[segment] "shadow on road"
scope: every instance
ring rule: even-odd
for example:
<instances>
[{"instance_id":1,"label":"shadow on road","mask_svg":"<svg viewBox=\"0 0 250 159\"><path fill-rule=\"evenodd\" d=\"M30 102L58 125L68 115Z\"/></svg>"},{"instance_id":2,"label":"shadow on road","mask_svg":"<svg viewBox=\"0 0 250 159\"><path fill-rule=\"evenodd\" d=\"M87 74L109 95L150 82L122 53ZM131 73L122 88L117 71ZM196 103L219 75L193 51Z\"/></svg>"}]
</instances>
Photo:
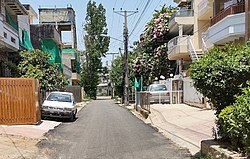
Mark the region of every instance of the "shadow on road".
<instances>
[{"instance_id":1,"label":"shadow on road","mask_svg":"<svg viewBox=\"0 0 250 159\"><path fill-rule=\"evenodd\" d=\"M48 120L53 121L65 123L70 123L74 122L79 118L77 117L73 120L75 121L70 121L69 119L65 118L55 118L49 117L45 117L44 120Z\"/></svg>"}]
</instances>

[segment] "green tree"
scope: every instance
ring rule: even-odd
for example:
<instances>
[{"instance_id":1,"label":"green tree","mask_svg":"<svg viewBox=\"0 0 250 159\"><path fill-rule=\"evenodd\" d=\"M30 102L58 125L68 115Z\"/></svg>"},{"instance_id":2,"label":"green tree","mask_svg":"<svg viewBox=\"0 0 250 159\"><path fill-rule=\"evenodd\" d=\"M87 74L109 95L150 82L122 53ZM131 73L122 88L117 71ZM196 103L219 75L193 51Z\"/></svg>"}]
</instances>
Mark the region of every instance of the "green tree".
<instances>
[{"instance_id":1,"label":"green tree","mask_svg":"<svg viewBox=\"0 0 250 159\"><path fill-rule=\"evenodd\" d=\"M159 11L154 11L153 18L149 21L145 27L145 32L141 35L139 44L136 47L133 52L138 55L134 63L133 70L136 77L143 76L144 80L144 84L150 84L156 76L158 78L162 75L166 77L170 77L170 74L175 72L176 66L176 62L168 60L167 48L167 44L169 40L170 35L168 34L169 28L169 17L176 12L176 8L163 6Z\"/></svg>"},{"instance_id":2,"label":"green tree","mask_svg":"<svg viewBox=\"0 0 250 159\"><path fill-rule=\"evenodd\" d=\"M85 19L86 21L84 27L85 32L86 30L86 36L85 34L84 39L86 51L85 50L86 61L83 65L83 68L81 74L81 83L80 81L81 86L83 86L86 93L90 98L95 99L96 97L97 91L97 87L99 80L99 76L98 74L101 69L101 57L106 55L106 53L108 50L110 39L107 37L102 36L102 34L107 34L107 27L105 15L106 11L101 3L97 6L96 2L90 0L87 5L87 14Z\"/></svg>"},{"instance_id":3,"label":"green tree","mask_svg":"<svg viewBox=\"0 0 250 159\"><path fill-rule=\"evenodd\" d=\"M221 131L219 132L222 137L226 142L230 142L232 146L235 150L243 150L244 153L247 153L248 156L250 156L250 80L249 82L248 80L246 88L242 88L242 94L236 97L236 99L235 103L231 106L224 108L218 116L218 121L221 125Z\"/></svg>"},{"instance_id":4,"label":"green tree","mask_svg":"<svg viewBox=\"0 0 250 159\"><path fill-rule=\"evenodd\" d=\"M195 62L191 64L190 71L190 75L194 82L194 85L200 93L201 92L204 96L208 97L217 110L217 116L221 111L222 109L228 106L233 104L235 101L235 95L237 95L241 92L240 85L245 85L246 81L250 79L250 63L249 65L250 57L250 47L246 45L238 46L229 45L222 47L216 47L204 55L200 60Z\"/></svg>"},{"instance_id":5,"label":"green tree","mask_svg":"<svg viewBox=\"0 0 250 159\"><path fill-rule=\"evenodd\" d=\"M58 90L64 87L67 83L65 76L63 75L61 71L59 71L59 67L58 64L53 64L49 62L50 56L48 53L38 50L33 50L31 51L24 51L20 52L21 58L21 60L18 66L18 69L21 77L26 78L34 78L39 80L41 90L51 91Z\"/></svg>"},{"instance_id":6,"label":"green tree","mask_svg":"<svg viewBox=\"0 0 250 159\"><path fill-rule=\"evenodd\" d=\"M122 56L118 56L117 58L112 61L112 67L110 75L111 75L111 81L113 82L115 91L115 94L120 97L123 97L124 85L124 58Z\"/></svg>"}]
</instances>

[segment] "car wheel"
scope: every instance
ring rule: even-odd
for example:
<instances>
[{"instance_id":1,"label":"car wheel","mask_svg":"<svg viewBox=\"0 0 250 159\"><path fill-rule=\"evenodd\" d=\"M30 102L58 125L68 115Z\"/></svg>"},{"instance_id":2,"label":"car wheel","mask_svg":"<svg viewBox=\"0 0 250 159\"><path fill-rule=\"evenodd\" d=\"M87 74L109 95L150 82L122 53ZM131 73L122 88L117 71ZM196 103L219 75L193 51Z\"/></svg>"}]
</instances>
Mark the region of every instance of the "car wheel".
<instances>
[{"instance_id":1,"label":"car wheel","mask_svg":"<svg viewBox=\"0 0 250 159\"><path fill-rule=\"evenodd\" d=\"M75 117L74 113L72 113L69 119L72 123L73 122L75 118L74 115Z\"/></svg>"},{"instance_id":2,"label":"car wheel","mask_svg":"<svg viewBox=\"0 0 250 159\"><path fill-rule=\"evenodd\" d=\"M77 109L76 112L74 114L74 121L76 119Z\"/></svg>"}]
</instances>

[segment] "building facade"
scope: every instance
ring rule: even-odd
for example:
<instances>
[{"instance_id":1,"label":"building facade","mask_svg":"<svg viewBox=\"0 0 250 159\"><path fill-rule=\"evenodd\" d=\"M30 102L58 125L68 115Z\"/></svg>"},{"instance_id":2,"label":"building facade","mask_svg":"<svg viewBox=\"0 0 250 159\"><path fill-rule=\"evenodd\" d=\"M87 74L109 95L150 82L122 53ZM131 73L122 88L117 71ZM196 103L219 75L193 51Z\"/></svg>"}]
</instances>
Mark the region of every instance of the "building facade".
<instances>
[{"instance_id":1,"label":"building facade","mask_svg":"<svg viewBox=\"0 0 250 159\"><path fill-rule=\"evenodd\" d=\"M170 29L170 33L174 38L169 41L168 46L168 58L171 60L176 60L178 64L178 77L182 76L183 82L183 102L189 104L199 106L206 105L206 98L195 89L189 75L189 65L193 62L199 59L202 55L215 46L223 46L227 44L244 44L246 40L249 40L248 32L249 28L249 17L245 12L249 12L250 4L244 0L174 0L179 8L176 14L172 15L169 23Z\"/></svg>"},{"instance_id":2,"label":"building facade","mask_svg":"<svg viewBox=\"0 0 250 159\"><path fill-rule=\"evenodd\" d=\"M67 78L70 85L78 85L81 79L80 76L80 70L79 53L77 49L76 25L75 18L75 12L71 6L66 7L68 8L39 8L39 25L45 26L46 25L53 25L60 38L60 44L58 43L59 47L60 47L63 72ZM63 43L62 40L62 32L65 31L70 31L71 33L71 39L72 41L68 43Z\"/></svg>"},{"instance_id":3,"label":"building facade","mask_svg":"<svg viewBox=\"0 0 250 159\"><path fill-rule=\"evenodd\" d=\"M0 0L0 77L11 77L14 75L11 67L13 63L16 63L15 59L16 61L17 52L21 49L22 37L23 29L28 35L30 34L29 25L29 14L28 12L18 0Z\"/></svg>"}]
</instances>

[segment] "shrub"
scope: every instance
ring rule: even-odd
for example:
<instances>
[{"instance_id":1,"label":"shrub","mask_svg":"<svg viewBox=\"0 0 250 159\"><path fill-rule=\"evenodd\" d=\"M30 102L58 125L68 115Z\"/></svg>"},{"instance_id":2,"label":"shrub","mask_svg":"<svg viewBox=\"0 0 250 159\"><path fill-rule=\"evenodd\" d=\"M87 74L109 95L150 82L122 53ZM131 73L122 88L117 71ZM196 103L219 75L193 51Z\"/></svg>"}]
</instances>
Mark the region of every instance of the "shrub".
<instances>
[{"instance_id":1,"label":"shrub","mask_svg":"<svg viewBox=\"0 0 250 159\"><path fill-rule=\"evenodd\" d=\"M234 46L228 45L223 47L216 47L204 55L200 60L196 62L191 64L190 69L190 75L194 82L194 85L198 91L200 91L204 96L208 97L216 109L216 114L218 115L222 109L228 106L233 104L235 100L235 96L241 92L239 86L241 84L245 85L246 81L250 79L250 49L247 45L241 46Z\"/></svg>"},{"instance_id":2,"label":"shrub","mask_svg":"<svg viewBox=\"0 0 250 159\"><path fill-rule=\"evenodd\" d=\"M241 89L243 90L243 94L239 96L237 96L237 98L235 102L232 106L229 106L222 110L218 117L218 122L219 122L221 126L221 130L219 132L221 136L225 139L229 139L229 140L234 148L239 148L245 152L249 155L250 155L250 82L248 82L248 87Z\"/></svg>"}]
</instances>

